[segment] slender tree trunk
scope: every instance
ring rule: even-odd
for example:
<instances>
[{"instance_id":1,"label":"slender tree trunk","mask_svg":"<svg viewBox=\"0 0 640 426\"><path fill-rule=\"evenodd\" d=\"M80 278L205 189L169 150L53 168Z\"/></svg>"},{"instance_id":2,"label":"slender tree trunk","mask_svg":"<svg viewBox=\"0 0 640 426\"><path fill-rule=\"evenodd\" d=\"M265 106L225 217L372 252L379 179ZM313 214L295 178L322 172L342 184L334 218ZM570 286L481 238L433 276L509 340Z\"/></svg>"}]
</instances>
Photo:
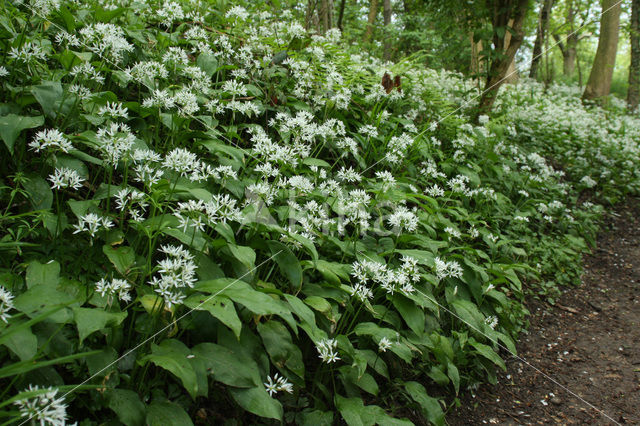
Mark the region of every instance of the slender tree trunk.
<instances>
[{"instance_id":1,"label":"slender tree trunk","mask_svg":"<svg viewBox=\"0 0 640 426\"><path fill-rule=\"evenodd\" d=\"M471 46L471 54L470 73L471 77L475 80L479 88L481 76L484 72L483 66L483 59L480 55L480 53L483 49L483 44L481 39L477 41L474 40L474 32L469 32L469 38Z\"/></svg>"},{"instance_id":2,"label":"slender tree trunk","mask_svg":"<svg viewBox=\"0 0 640 426\"><path fill-rule=\"evenodd\" d=\"M621 9L621 2L618 0L603 0L602 5L603 14L601 18L600 33L596 54L588 81L583 96L583 100L594 100L602 98L609 95L616 57L619 34L619 25Z\"/></svg>"},{"instance_id":3,"label":"slender tree trunk","mask_svg":"<svg viewBox=\"0 0 640 426\"><path fill-rule=\"evenodd\" d=\"M337 24L337 26L342 32L343 28L343 22L344 12L345 8L346 0L341 0L339 11L339 14Z\"/></svg>"},{"instance_id":4,"label":"slender tree trunk","mask_svg":"<svg viewBox=\"0 0 640 426\"><path fill-rule=\"evenodd\" d=\"M392 12L391 5L391 0L383 0L383 11L384 33L384 43L383 60L388 62L391 58L391 54L392 46L389 31L390 33L389 25L391 21L391 16Z\"/></svg>"},{"instance_id":5,"label":"slender tree trunk","mask_svg":"<svg viewBox=\"0 0 640 426\"><path fill-rule=\"evenodd\" d=\"M331 10L330 5L330 0L320 0L319 5L318 12L319 30L324 34L332 26L330 14Z\"/></svg>"},{"instance_id":6,"label":"slender tree trunk","mask_svg":"<svg viewBox=\"0 0 640 426\"><path fill-rule=\"evenodd\" d=\"M378 0L371 0L369 12L368 17L368 21L364 38L364 41L367 42L371 40L373 33L374 29L374 25L376 18L378 10Z\"/></svg>"},{"instance_id":7,"label":"slender tree trunk","mask_svg":"<svg viewBox=\"0 0 640 426\"><path fill-rule=\"evenodd\" d=\"M629 69L628 89L627 100L628 108L631 112L637 109L640 99L640 0L632 0L632 5L630 33L631 59Z\"/></svg>"},{"instance_id":8,"label":"slender tree trunk","mask_svg":"<svg viewBox=\"0 0 640 426\"><path fill-rule=\"evenodd\" d=\"M504 78L504 84L515 84L519 79L519 74L517 68L516 69L515 54L510 63ZM505 42L504 43L506 49L510 46L512 34L507 31L504 38ZM509 27L512 27L513 23L513 20L510 20L508 24Z\"/></svg>"},{"instance_id":9,"label":"slender tree trunk","mask_svg":"<svg viewBox=\"0 0 640 426\"><path fill-rule=\"evenodd\" d=\"M507 71L514 59L516 53L524 38L523 25L529 3L529 0L518 0L514 3L507 0L502 0L494 2L492 23L493 27L493 39L494 49L499 53L498 57L494 58L491 62L484 90L480 99L475 119L481 115L488 114L491 110L499 90L504 81ZM512 22L511 31L505 31L505 36L499 37L497 28L506 28L510 21ZM508 47L505 43L505 39L506 33L510 33L513 30Z\"/></svg>"},{"instance_id":10,"label":"slender tree trunk","mask_svg":"<svg viewBox=\"0 0 640 426\"><path fill-rule=\"evenodd\" d=\"M549 20L550 11L553 4L553 0L544 0L544 2L541 6L540 13L534 46L532 60L530 70L529 77L535 79L537 76L537 72L542 54L542 46L544 42Z\"/></svg>"},{"instance_id":11,"label":"slender tree trunk","mask_svg":"<svg viewBox=\"0 0 640 426\"><path fill-rule=\"evenodd\" d=\"M305 30L309 30L317 24L317 16L316 12L317 0L308 0L305 16Z\"/></svg>"}]
</instances>

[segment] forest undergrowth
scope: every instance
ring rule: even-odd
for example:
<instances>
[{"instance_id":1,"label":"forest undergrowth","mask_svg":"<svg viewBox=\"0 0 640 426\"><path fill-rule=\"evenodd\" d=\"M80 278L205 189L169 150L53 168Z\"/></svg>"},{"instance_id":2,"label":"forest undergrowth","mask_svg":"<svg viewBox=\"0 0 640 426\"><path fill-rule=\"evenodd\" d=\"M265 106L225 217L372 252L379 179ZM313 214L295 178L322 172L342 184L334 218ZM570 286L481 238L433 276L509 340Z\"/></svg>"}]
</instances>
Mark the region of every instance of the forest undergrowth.
<instances>
[{"instance_id":1,"label":"forest undergrowth","mask_svg":"<svg viewBox=\"0 0 640 426\"><path fill-rule=\"evenodd\" d=\"M467 388L494 381L520 332L528 325L524 298L541 297L553 303L561 287L579 283L582 256L592 246L603 214L626 194L638 194L640 119L614 102L606 109L582 104L577 88L525 81L503 88L492 116L470 121L478 94L475 83L458 74L424 68L421 54L390 64L342 45L339 30L312 36L287 13L250 13L239 6L221 12L200 1L58 1L2 2L0 21L0 139L0 417L9 425L27 421L90 424L333 424L380 424L445 423L444 416Z\"/></svg>"}]
</instances>

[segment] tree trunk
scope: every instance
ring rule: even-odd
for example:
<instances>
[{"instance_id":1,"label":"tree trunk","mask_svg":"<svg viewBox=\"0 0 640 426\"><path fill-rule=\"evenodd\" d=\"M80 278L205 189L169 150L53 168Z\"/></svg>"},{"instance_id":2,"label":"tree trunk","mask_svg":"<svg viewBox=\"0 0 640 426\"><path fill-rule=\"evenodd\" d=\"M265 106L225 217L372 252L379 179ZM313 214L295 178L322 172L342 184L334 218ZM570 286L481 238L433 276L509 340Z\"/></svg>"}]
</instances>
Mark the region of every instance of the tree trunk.
<instances>
[{"instance_id":1,"label":"tree trunk","mask_svg":"<svg viewBox=\"0 0 640 426\"><path fill-rule=\"evenodd\" d=\"M609 95L616 57L619 34L619 25L621 9L621 2L618 0L603 0L599 40L597 49L590 75L583 96L583 100L596 100Z\"/></svg>"},{"instance_id":2,"label":"tree trunk","mask_svg":"<svg viewBox=\"0 0 640 426\"><path fill-rule=\"evenodd\" d=\"M550 11L553 4L553 0L544 0L540 10L540 14L533 51L532 60L530 70L529 77L533 79L537 78L537 72L542 54L542 46L544 42L549 20Z\"/></svg>"},{"instance_id":3,"label":"tree trunk","mask_svg":"<svg viewBox=\"0 0 640 426\"><path fill-rule=\"evenodd\" d=\"M515 4L508 0L494 1L492 22L493 30L493 40L494 48L498 54L491 62L484 90L480 99L476 115L475 120L481 115L488 114L491 110L500 87L504 83L504 79L518 49L522 43L524 36L523 29L523 25L529 3L529 0L517 0ZM512 22L511 31L505 31L502 37L499 36L497 29L502 28L505 30L510 21ZM514 34L510 36L509 44L505 44L505 38L507 33L511 33L512 30Z\"/></svg>"},{"instance_id":4,"label":"tree trunk","mask_svg":"<svg viewBox=\"0 0 640 426\"><path fill-rule=\"evenodd\" d=\"M374 28L374 24L376 19L378 8L378 0L371 0L369 12L368 17L368 21L364 38L364 41L367 42L371 40L373 33Z\"/></svg>"},{"instance_id":5,"label":"tree trunk","mask_svg":"<svg viewBox=\"0 0 640 426\"><path fill-rule=\"evenodd\" d=\"M318 13L319 29L322 34L326 33L326 31L332 27L332 18L331 14L332 10L332 0L320 0L319 8L318 9Z\"/></svg>"},{"instance_id":6,"label":"tree trunk","mask_svg":"<svg viewBox=\"0 0 640 426\"><path fill-rule=\"evenodd\" d=\"M317 25L317 16L316 12L317 0L308 0L305 16L305 30L309 30Z\"/></svg>"},{"instance_id":7,"label":"tree trunk","mask_svg":"<svg viewBox=\"0 0 640 426\"><path fill-rule=\"evenodd\" d=\"M391 58L391 50L392 48L389 31L389 25L391 21L391 16L392 12L391 5L391 0L383 0L383 11L384 33L384 43L383 60L388 62Z\"/></svg>"},{"instance_id":8,"label":"tree trunk","mask_svg":"<svg viewBox=\"0 0 640 426\"><path fill-rule=\"evenodd\" d=\"M627 100L628 108L631 112L637 109L640 99L640 0L632 0L632 5L630 33L631 59L629 69L628 89Z\"/></svg>"},{"instance_id":9,"label":"tree trunk","mask_svg":"<svg viewBox=\"0 0 640 426\"><path fill-rule=\"evenodd\" d=\"M483 62L483 59L480 55L480 53L483 49L483 44L481 39L477 41L474 40L474 32L469 32L469 38L471 46L471 56L470 71L470 75L479 85L481 76L485 72L482 66Z\"/></svg>"},{"instance_id":10,"label":"tree trunk","mask_svg":"<svg viewBox=\"0 0 640 426\"><path fill-rule=\"evenodd\" d=\"M515 58L515 54L510 63L504 78L504 84L515 84L519 79L519 75L518 71L516 67ZM504 39L505 39L504 45L506 50L508 48L511 42L511 38L512 36L511 32L506 31ZM511 19L508 24L509 27L512 27L514 21Z\"/></svg>"},{"instance_id":11,"label":"tree trunk","mask_svg":"<svg viewBox=\"0 0 640 426\"><path fill-rule=\"evenodd\" d=\"M340 6L338 19L337 26L342 32L343 29L343 22L344 12L345 8L346 0L341 0Z\"/></svg>"}]
</instances>

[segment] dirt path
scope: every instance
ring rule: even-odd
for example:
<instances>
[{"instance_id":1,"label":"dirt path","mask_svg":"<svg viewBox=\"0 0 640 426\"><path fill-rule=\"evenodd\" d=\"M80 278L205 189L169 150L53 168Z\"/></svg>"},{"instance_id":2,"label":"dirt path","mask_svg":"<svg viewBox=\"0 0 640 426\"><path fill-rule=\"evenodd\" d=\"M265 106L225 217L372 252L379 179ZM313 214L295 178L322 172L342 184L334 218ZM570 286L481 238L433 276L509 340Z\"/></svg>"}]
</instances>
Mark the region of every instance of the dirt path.
<instances>
[{"instance_id":1,"label":"dirt path","mask_svg":"<svg viewBox=\"0 0 640 426\"><path fill-rule=\"evenodd\" d=\"M468 395L462 399L462 407L448 417L450 425L491 424L523 425L550 424L640 424L640 202L635 200L628 207L621 210L618 217L605 228L593 254L585 259L585 270L582 287L568 290L558 301L555 307L533 300L528 307L532 313L529 334L521 337L517 354L615 420L611 420L516 358L508 359L508 372L499 374L498 385L481 388L474 396Z\"/></svg>"}]
</instances>

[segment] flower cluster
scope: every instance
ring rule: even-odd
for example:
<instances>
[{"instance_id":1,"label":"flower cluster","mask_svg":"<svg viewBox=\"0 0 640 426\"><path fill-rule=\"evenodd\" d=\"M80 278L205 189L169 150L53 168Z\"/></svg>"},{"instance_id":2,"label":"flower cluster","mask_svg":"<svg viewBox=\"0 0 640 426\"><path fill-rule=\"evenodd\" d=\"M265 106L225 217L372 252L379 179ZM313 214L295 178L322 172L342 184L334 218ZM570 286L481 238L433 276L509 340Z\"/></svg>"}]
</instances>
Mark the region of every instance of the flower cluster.
<instances>
[{"instance_id":1,"label":"flower cluster","mask_svg":"<svg viewBox=\"0 0 640 426\"><path fill-rule=\"evenodd\" d=\"M267 378L267 382L264 383L266 389L268 393L272 396L278 392L283 391L289 393L293 393L293 385L285 378L276 373L274 377L268 376Z\"/></svg>"},{"instance_id":2,"label":"flower cluster","mask_svg":"<svg viewBox=\"0 0 640 426\"><path fill-rule=\"evenodd\" d=\"M167 258L163 259L158 262L157 269L159 276L155 276L148 282L151 286L155 287L155 291L162 296L167 307L170 308L173 306L182 304L186 296L183 292L183 288L192 288L196 281L195 271L197 267L193 260L193 255L182 246L165 245L160 248L161 252L167 255Z\"/></svg>"},{"instance_id":3,"label":"flower cluster","mask_svg":"<svg viewBox=\"0 0 640 426\"><path fill-rule=\"evenodd\" d=\"M7 323L11 316L8 312L14 308L13 301L14 297L12 293L5 289L4 287L0 286L0 319Z\"/></svg>"},{"instance_id":4,"label":"flower cluster","mask_svg":"<svg viewBox=\"0 0 640 426\"><path fill-rule=\"evenodd\" d=\"M103 279L95 283L95 289L102 297L106 297L109 305L113 303L114 297L125 302L129 302L132 300L129 292L131 289L131 284L125 280L121 279L113 279L110 281Z\"/></svg>"},{"instance_id":5,"label":"flower cluster","mask_svg":"<svg viewBox=\"0 0 640 426\"><path fill-rule=\"evenodd\" d=\"M330 363L340 360L337 350L337 341L334 339L323 339L316 343L316 348L319 353L319 357L321 358L323 362Z\"/></svg>"},{"instance_id":6,"label":"flower cluster","mask_svg":"<svg viewBox=\"0 0 640 426\"><path fill-rule=\"evenodd\" d=\"M18 408L23 418L25 418L25 422L32 420L35 422L39 422L42 426L46 425L63 426L67 424L67 419L66 406L63 398L57 396L58 390L51 387L43 389L36 385L30 385L25 391L34 392L45 390L43 393L39 393L32 397L15 401L14 403Z\"/></svg>"}]
</instances>

